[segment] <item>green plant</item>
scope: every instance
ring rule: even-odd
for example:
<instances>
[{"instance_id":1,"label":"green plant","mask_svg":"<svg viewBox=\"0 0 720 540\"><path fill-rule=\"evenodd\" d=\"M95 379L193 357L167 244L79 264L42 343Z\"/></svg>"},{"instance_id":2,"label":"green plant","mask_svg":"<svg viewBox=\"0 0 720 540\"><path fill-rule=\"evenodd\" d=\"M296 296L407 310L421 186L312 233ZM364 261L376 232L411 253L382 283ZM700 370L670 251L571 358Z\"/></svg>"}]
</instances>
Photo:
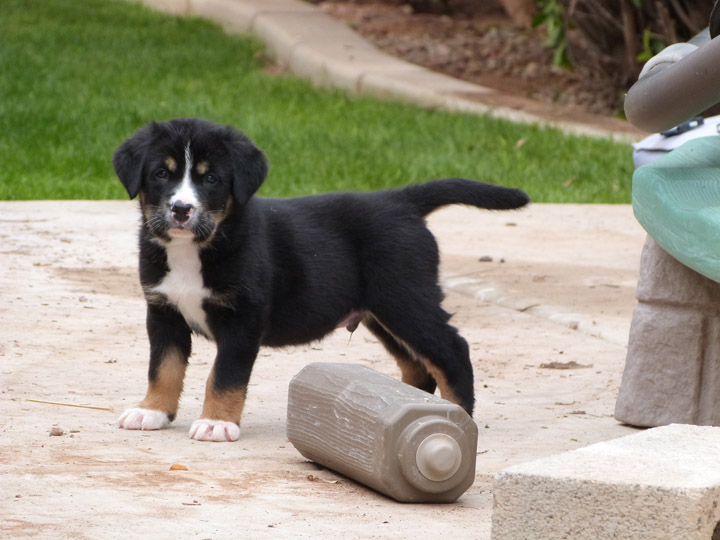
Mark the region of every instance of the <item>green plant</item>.
<instances>
[{"instance_id":1,"label":"green plant","mask_svg":"<svg viewBox=\"0 0 720 540\"><path fill-rule=\"evenodd\" d=\"M640 63L645 63L665 48L666 44L660 39L652 33L650 29L646 28L643 32L642 39L642 51L636 56L636 60Z\"/></svg>"},{"instance_id":2,"label":"green plant","mask_svg":"<svg viewBox=\"0 0 720 540\"><path fill-rule=\"evenodd\" d=\"M553 61L555 65L563 67L572 71L572 62L569 53L567 34L567 22L565 14L565 9L559 0L536 0L538 8L538 12L533 19L533 27L542 26L546 27L548 35L546 45L554 50Z\"/></svg>"},{"instance_id":3,"label":"green plant","mask_svg":"<svg viewBox=\"0 0 720 540\"><path fill-rule=\"evenodd\" d=\"M640 70L640 64L656 53L665 44L686 41L708 25L714 0L674 0L670 2L635 0L535 0L539 9L534 24L546 27L548 34L548 43L555 51L554 62L559 65L571 64L574 71L584 77L596 77L606 80L608 84L625 90L635 81Z\"/></svg>"}]
</instances>

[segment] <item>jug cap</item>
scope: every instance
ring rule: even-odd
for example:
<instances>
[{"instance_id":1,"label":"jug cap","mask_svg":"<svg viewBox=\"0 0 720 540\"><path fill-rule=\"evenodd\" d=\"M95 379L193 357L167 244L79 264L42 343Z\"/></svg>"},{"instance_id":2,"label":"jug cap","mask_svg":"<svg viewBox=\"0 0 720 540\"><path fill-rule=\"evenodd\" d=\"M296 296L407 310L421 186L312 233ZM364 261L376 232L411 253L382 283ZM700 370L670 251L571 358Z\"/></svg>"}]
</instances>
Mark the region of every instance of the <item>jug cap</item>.
<instances>
[{"instance_id":1,"label":"jug cap","mask_svg":"<svg viewBox=\"0 0 720 540\"><path fill-rule=\"evenodd\" d=\"M468 437L459 426L447 419L439 416L431 415L420 417L408 424L396 442L398 454L398 462L401 473L412 486L427 493L443 493L451 490L463 482L474 464L474 448L470 448Z\"/></svg>"},{"instance_id":2,"label":"jug cap","mask_svg":"<svg viewBox=\"0 0 720 540\"><path fill-rule=\"evenodd\" d=\"M462 460L462 451L459 445L455 439L449 435L444 433L435 433L425 438L419 445L416 454L416 460L417 466L422 475L430 480L438 482L446 480L453 477L460 467Z\"/></svg>"}]
</instances>

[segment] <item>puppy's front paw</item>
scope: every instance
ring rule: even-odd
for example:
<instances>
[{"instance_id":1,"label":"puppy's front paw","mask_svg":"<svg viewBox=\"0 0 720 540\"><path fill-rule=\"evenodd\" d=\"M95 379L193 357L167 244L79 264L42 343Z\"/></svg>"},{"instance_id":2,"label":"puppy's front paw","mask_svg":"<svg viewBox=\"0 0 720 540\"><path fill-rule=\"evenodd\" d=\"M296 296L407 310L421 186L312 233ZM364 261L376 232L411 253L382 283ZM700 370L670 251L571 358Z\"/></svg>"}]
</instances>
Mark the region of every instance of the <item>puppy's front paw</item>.
<instances>
[{"instance_id":1,"label":"puppy's front paw","mask_svg":"<svg viewBox=\"0 0 720 540\"><path fill-rule=\"evenodd\" d=\"M161 411L138 408L133 408L125 411L118 420L119 427L123 429L134 430L155 430L162 429L168 426L170 422L168 415Z\"/></svg>"},{"instance_id":2,"label":"puppy's front paw","mask_svg":"<svg viewBox=\"0 0 720 540\"><path fill-rule=\"evenodd\" d=\"M194 421L191 427L189 433L190 438L200 441L230 442L239 440L240 435L240 429L238 425L232 422L218 420L202 419Z\"/></svg>"}]
</instances>

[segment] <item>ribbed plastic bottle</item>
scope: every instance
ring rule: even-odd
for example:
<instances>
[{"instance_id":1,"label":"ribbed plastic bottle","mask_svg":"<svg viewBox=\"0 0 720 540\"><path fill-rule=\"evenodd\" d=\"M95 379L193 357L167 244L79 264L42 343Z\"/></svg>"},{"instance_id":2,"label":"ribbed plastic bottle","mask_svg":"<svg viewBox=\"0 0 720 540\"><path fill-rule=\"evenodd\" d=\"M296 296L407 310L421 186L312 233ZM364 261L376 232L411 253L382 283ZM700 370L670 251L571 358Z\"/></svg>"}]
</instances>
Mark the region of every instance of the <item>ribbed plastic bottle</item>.
<instances>
[{"instance_id":1,"label":"ribbed plastic bottle","mask_svg":"<svg viewBox=\"0 0 720 540\"><path fill-rule=\"evenodd\" d=\"M311 363L296 375L290 382L287 421L287 436L300 453L306 458L351 478L401 502L444 503L453 502L471 486L475 477L477 426L473 420L461 407L360 365L331 363Z\"/></svg>"}]
</instances>

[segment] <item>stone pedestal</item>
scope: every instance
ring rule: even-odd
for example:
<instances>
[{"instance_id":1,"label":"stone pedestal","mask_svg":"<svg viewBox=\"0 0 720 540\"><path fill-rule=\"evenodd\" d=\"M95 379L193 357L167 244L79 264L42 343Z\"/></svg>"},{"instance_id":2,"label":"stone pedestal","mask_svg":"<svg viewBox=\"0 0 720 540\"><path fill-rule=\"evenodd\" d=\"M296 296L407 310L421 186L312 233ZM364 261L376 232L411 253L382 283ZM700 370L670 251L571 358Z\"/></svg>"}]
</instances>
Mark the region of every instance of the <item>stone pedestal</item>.
<instances>
[{"instance_id":1,"label":"stone pedestal","mask_svg":"<svg viewBox=\"0 0 720 540\"><path fill-rule=\"evenodd\" d=\"M649 427L676 423L720 426L720 284L705 277L677 261L648 236L642 254L637 291L638 304L635 309L631 326L626 364L615 411L615 419L631 425Z\"/></svg>"},{"instance_id":2,"label":"stone pedestal","mask_svg":"<svg viewBox=\"0 0 720 540\"><path fill-rule=\"evenodd\" d=\"M720 475L717 464L720 459L720 428L704 426L671 425L662 427L511 467L495 474L493 486L492 540L712 540L720 540Z\"/></svg>"}]
</instances>

